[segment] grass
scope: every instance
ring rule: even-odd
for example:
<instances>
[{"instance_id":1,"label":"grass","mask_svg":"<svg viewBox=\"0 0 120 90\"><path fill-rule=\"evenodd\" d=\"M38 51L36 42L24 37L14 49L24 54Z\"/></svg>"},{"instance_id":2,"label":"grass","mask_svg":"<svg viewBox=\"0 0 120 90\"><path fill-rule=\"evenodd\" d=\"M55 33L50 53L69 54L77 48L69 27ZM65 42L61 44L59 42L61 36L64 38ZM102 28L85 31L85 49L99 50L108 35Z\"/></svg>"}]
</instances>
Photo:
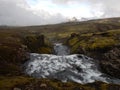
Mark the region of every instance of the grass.
<instances>
[{"instance_id":1,"label":"grass","mask_svg":"<svg viewBox=\"0 0 120 90\"><path fill-rule=\"evenodd\" d=\"M17 76L17 74L21 72L21 70L18 64L22 64L21 63L22 58L16 58L21 55L22 51L21 53L18 53L19 49L22 45L26 45L28 50L29 49L32 52L47 53L51 53L52 51L52 45L50 42L50 40L55 39L56 41L63 38L68 39L68 37L69 39L67 45L68 44L71 48L72 53L76 53L79 48L80 47L88 51L91 50L95 50L100 49L104 50L104 49L109 47L113 47L118 44L119 44L120 38L119 40L120 34L120 23L117 22L120 18L116 18L118 19L109 19L93 21L82 22L76 23L65 23L53 25L40 26L22 27L7 27L1 28L0 26L0 65L1 63L0 69L0 73L4 75L4 74L8 75L12 75L12 77L4 76L0 76L0 90L10 90L17 85L23 86L28 83L33 83L33 87L35 83L35 82L39 82L44 83L51 87L52 87L57 90L97 90L96 88L97 87L101 88L99 90L108 90L109 87L112 86L105 83L104 83L97 85L94 83L93 85L96 85L96 87L93 87L92 85L83 85L71 82L63 83L59 81L55 80L53 80L39 79L35 80L32 78L21 76ZM38 40L38 36L42 35L42 34L46 36L48 38L45 38L45 45L42 45L40 38ZM74 38L69 38L71 33L76 33L80 35L75 37ZM23 41L26 40L28 41Z\"/></svg>"}]
</instances>

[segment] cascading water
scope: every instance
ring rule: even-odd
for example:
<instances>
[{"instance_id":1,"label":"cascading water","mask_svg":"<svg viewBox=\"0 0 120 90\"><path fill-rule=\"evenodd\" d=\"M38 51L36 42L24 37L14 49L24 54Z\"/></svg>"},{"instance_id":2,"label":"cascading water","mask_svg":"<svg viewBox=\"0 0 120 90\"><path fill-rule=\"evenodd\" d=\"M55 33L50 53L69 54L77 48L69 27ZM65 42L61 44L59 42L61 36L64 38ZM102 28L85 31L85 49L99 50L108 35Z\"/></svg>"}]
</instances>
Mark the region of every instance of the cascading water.
<instances>
[{"instance_id":1,"label":"cascading water","mask_svg":"<svg viewBox=\"0 0 120 90\"><path fill-rule=\"evenodd\" d=\"M69 55L70 53L70 51L68 47L64 45L63 45L60 43L55 43L54 46L54 51L56 55L64 56L65 55Z\"/></svg>"},{"instance_id":2,"label":"cascading water","mask_svg":"<svg viewBox=\"0 0 120 90\"><path fill-rule=\"evenodd\" d=\"M57 55L41 54L31 53L31 60L26 63L25 64L26 70L25 70L28 75L38 78L52 78L60 80L65 82L70 81L72 81L84 84L84 83L88 83L96 81L101 81L115 83L120 83L120 80L115 80L107 78L109 77L104 77L102 73L97 69L97 65L94 62L94 60L84 55L80 55L76 54L72 55L68 55L70 51L69 51L67 47L61 44L55 44L54 48L55 50L55 54Z\"/></svg>"}]
</instances>

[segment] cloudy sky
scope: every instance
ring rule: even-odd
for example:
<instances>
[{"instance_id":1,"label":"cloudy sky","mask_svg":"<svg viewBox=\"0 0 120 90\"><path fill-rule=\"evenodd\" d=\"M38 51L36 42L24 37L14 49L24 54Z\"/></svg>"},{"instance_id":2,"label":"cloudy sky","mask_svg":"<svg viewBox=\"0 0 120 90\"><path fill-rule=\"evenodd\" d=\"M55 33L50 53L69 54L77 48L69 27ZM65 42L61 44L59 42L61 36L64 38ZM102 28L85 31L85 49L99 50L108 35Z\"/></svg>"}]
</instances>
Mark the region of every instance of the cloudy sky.
<instances>
[{"instance_id":1,"label":"cloudy sky","mask_svg":"<svg viewBox=\"0 0 120 90\"><path fill-rule=\"evenodd\" d=\"M118 0L0 0L0 25L35 25L50 24L63 22L68 20L69 19L73 18L71 17L76 17L77 19L86 18L98 18L115 17L119 17L120 15L120 1Z\"/></svg>"}]
</instances>

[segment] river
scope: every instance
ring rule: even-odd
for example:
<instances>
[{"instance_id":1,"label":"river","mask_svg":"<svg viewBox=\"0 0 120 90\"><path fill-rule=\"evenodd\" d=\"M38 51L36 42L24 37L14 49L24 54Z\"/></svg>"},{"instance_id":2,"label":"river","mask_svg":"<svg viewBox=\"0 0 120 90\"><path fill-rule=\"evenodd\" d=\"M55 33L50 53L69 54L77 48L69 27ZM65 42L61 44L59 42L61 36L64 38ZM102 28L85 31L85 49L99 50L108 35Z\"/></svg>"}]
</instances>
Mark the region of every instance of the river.
<instances>
[{"instance_id":1,"label":"river","mask_svg":"<svg viewBox=\"0 0 120 90\"><path fill-rule=\"evenodd\" d=\"M29 61L25 63L25 72L29 75L36 78L42 78L57 79L62 81L63 82L71 81L83 84L87 83L91 83L96 81L100 81L110 83L120 84L120 80L119 79L115 79L111 78L108 76L100 72L96 63L92 58L86 56L81 54L77 54L69 55L70 53L70 51L68 47L59 43L55 43L54 46L54 54L43 54L31 53L30 56L31 57Z\"/></svg>"}]
</instances>

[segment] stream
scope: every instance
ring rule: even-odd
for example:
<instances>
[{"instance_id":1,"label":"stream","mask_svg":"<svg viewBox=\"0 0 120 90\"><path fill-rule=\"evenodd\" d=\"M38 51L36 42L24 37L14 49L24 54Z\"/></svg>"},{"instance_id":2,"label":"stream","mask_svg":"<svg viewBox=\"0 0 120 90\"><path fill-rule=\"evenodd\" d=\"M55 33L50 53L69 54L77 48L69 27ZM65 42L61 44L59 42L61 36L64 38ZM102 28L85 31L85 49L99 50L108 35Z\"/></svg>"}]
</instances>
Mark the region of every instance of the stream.
<instances>
[{"instance_id":1,"label":"stream","mask_svg":"<svg viewBox=\"0 0 120 90\"><path fill-rule=\"evenodd\" d=\"M96 81L100 81L110 83L120 84L120 80L119 79L115 79L108 76L100 72L96 63L92 58L86 56L81 54L77 54L69 55L70 53L70 51L68 47L59 43L55 43L54 46L54 55L50 54L43 54L31 53L30 56L31 57L29 61L24 64L25 68L25 73L33 77L38 78L42 78L57 79L62 81L63 82L71 81L83 84L87 83L91 83Z\"/></svg>"}]
</instances>

